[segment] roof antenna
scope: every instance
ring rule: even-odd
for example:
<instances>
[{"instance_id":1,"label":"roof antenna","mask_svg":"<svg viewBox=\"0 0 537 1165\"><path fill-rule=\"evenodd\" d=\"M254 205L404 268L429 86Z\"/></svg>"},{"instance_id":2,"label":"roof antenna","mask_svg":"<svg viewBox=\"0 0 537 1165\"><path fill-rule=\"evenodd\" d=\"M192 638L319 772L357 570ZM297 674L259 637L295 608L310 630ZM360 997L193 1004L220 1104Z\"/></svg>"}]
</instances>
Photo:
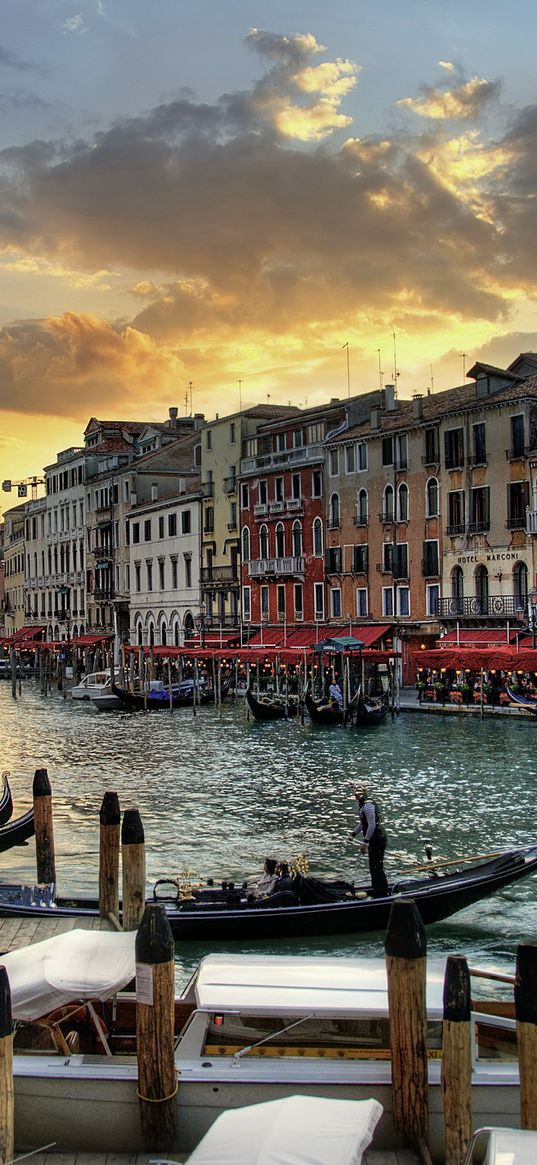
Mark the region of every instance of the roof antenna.
<instances>
[{"instance_id":1,"label":"roof antenna","mask_svg":"<svg viewBox=\"0 0 537 1165\"><path fill-rule=\"evenodd\" d=\"M378 367L379 387L381 391L383 387L383 372L381 366L381 350L380 347L377 351L378 359Z\"/></svg>"},{"instance_id":2,"label":"roof antenna","mask_svg":"<svg viewBox=\"0 0 537 1165\"><path fill-rule=\"evenodd\" d=\"M431 363L430 368L430 384L429 395L433 393L434 387L433 365Z\"/></svg>"},{"instance_id":3,"label":"roof antenna","mask_svg":"<svg viewBox=\"0 0 537 1165\"><path fill-rule=\"evenodd\" d=\"M397 367L397 359L396 338L396 334L397 333L393 332L393 374L395 397L397 397L397 387L398 389L397 381L400 374Z\"/></svg>"},{"instance_id":4,"label":"roof antenna","mask_svg":"<svg viewBox=\"0 0 537 1165\"><path fill-rule=\"evenodd\" d=\"M189 384L190 406L190 414L192 417L192 404L193 386L193 382L189 380Z\"/></svg>"},{"instance_id":5,"label":"roof antenna","mask_svg":"<svg viewBox=\"0 0 537 1165\"><path fill-rule=\"evenodd\" d=\"M346 363L347 385L347 393L348 399L350 396L350 372L349 349L349 343L348 341L342 346L342 350L346 348Z\"/></svg>"},{"instance_id":6,"label":"roof antenna","mask_svg":"<svg viewBox=\"0 0 537 1165\"><path fill-rule=\"evenodd\" d=\"M463 381L465 382L467 378L466 375L465 366L467 358L467 355L464 351L461 355L462 365L462 371Z\"/></svg>"},{"instance_id":7,"label":"roof antenna","mask_svg":"<svg viewBox=\"0 0 537 1165\"><path fill-rule=\"evenodd\" d=\"M239 410L241 413L242 409L242 381L239 377L238 381L239 397Z\"/></svg>"}]
</instances>

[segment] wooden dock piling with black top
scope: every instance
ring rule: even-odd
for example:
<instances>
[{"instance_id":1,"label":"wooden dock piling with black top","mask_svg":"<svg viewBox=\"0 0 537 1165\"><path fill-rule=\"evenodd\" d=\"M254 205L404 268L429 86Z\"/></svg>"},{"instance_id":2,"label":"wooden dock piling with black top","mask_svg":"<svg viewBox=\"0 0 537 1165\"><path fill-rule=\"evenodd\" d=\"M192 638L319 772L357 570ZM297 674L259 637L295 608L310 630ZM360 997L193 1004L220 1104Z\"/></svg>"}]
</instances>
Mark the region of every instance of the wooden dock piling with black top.
<instances>
[{"instance_id":1,"label":"wooden dock piling with black top","mask_svg":"<svg viewBox=\"0 0 537 1165\"><path fill-rule=\"evenodd\" d=\"M448 956L445 972L443 1002L443 1043L441 1076L444 1113L445 1141L445 1165L459 1165L464 1159L472 1137L471 1081L472 1073L471 1030L471 986L467 960L462 956Z\"/></svg>"},{"instance_id":2,"label":"wooden dock piling with black top","mask_svg":"<svg viewBox=\"0 0 537 1165\"><path fill-rule=\"evenodd\" d=\"M125 810L121 831L122 863L122 921L124 930L136 930L140 923L145 907L146 868L144 831L139 811L135 809Z\"/></svg>"},{"instance_id":3,"label":"wooden dock piling with black top","mask_svg":"<svg viewBox=\"0 0 537 1165\"><path fill-rule=\"evenodd\" d=\"M13 1161L14 1149L14 1098L13 1075L13 1044L11 998L10 986L6 968L0 965L0 1165L7 1165Z\"/></svg>"},{"instance_id":4,"label":"wooden dock piling with black top","mask_svg":"<svg viewBox=\"0 0 537 1165\"><path fill-rule=\"evenodd\" d=\"M104 795L100 810L99 890L99 905L101 918L107 918L111 915L119 921L119 864L120 842L120 807L117 793L108 791Z\"/></svg>"},{"instance_id":5,"label":"wooden dock piling with black top","mask_svg":"<svg viewBox=\"0 0 537 1165\"><path fill-rule=\"evenodd\" d=\"M527 1129L537 1129L537 944L520 944L517 949L517 955L514 993L520 1079L520 1101L521 1127Z\"/></svg>"},{"instance_id":6,"label":"wooden dock piling with black top","mask_svg":"<svg viewBox=\"0 0 537 1165\"><path fill-rule=\"evenodd\" d=\"M37 866L37 882L42 883L56 883L55 853L52 805L52 791L47 769L43 768L35 771L33 783L33 799Z\"/></svg>"},{"instance_id":7,"label":"wooden dock piling with black top","mask_svg":"<svg viewBox=\"0 0 537 1165\"><path fill-rule=\"evenodd\" d=\"M136 1035L138 1070L138 1091L142 1132L145 1147L163 1153L169 1152L176 1142L177 1128L176 1095L178 1086L174 1050L174 990L175 986L174 941L164 908L156 903L150 903L145 909L136 937Z\"/></svg>"},{"instance_id":8,"label":"wooden dock piling with black top","mask_svg":"<svg viewBox=\"0 0 537 1165\"><path fill-rule=\"evenodd\" d=\"M426 939L424 927L416 904L411 900L400 900L392 904L386 935L385 947L388 987L392 1081L393 1123L396 1145L416 1146L425 1162L428 1158L429 1117L426 1006Z\"/></svg>"}]
</instances>

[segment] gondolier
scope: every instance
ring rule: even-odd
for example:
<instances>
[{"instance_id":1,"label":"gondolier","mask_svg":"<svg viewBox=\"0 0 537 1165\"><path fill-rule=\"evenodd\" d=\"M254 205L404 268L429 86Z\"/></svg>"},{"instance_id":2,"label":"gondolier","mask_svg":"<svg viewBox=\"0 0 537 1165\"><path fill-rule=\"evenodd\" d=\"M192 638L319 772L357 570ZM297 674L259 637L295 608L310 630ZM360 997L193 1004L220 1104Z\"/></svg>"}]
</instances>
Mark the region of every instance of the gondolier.
<instances>
[{"instance_id":1,"label":"gondolier","mask_svg":"<svg viewBox=\"0 0 537 1165\"><path fill-rule=\"evenodd\" d=\"M358 834L362 834L361 852L367 854L372 885L372 897L377 898L388 896L388 885L384 868L384 857L387 841L386 834L380 819L380 815L377 803L369 798L365 787L359 785L354 792L356 814L358 819L356 827L352 832L353 838Z\"/></svg>"}]
</instances>

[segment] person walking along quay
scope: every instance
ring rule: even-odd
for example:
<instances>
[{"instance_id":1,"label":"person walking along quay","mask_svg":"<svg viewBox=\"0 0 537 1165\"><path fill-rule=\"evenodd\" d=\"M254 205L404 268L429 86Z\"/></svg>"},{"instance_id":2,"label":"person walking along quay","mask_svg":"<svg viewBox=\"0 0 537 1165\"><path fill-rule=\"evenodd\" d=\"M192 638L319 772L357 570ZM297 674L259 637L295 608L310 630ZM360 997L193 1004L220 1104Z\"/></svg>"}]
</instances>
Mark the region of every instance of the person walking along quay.
<instances>
[{"instance_id":1,"label":"person walking along quay","mask_svg":"<svg viewBox=\"0 0 537 1165\"><path fill-rule=\"evenodd\" d=\"M367 854L372 885L372 894L374 898L387 896L388 892L388 885L384 867L384 858L387 841L386 834L380 818L380 813L376 802L369 798L366 788L362 786L356 788L354 794L357 817L357 824L351 835L355 837L361 833L362 837L360 848L362 854Z\"/></svg>"}]
</instances>

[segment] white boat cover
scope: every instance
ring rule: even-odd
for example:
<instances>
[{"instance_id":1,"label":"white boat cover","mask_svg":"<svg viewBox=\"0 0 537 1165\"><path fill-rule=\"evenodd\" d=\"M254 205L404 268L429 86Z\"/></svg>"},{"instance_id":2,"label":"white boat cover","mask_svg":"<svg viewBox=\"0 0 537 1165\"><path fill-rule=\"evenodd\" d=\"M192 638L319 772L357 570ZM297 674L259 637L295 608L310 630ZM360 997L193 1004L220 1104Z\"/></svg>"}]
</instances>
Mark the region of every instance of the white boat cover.
<instances>
[{"instance_id":1,"label":"white boat cover","mask_svg":"<svg viewBox=\"0 0 537 1165\"><path fill-rule=\"evenodd\" d=\"M64 1004L74 1001L109 999L135 977L135 946L136 932L114 933L74 929L45 941L16 950L0 958L0 964L6 967L10 984L13 1018L25 1020L36 1020Z\"/></svg>"},{"instance_id":2,"label":"white boat cover","mask_svg":"<svg viewBox=\"0 0 537 1165\"><path fill-rule=\"evenodd\" d=\"M387 973L385 959L239 955L210 955L203 959L187 991L187 997L191 997L193 988L197 1007L211 1012L237 1010L243 1014L272 1015L300 1015L315 1013L331 1016L355 1014L368 1015L388 1014ZM430 960L427 966L427 1010L432 1019L443 1015L443 989L445 960Z\"/></svg>"},{"instance_id":3,"label":"white boat cover","mask_svg":"<svg viewBox=\"0 0 537 1165\"><path fill-rule=\"evenodd\" d=\"M530 1130L503 1129L490 1129L487 1150L483 1165L534 1165L537 1160L537 1132Z\"/></svg>"},{"instance_id":4,"label":"white boat cover","mask_svg":"<svg viewBox=\"0 0 537 1165\"><path fill-rule=\"evenodd\" d=\"M355 1101L296 1095L264 1103L228 1110L219 1116L187 1160L187 1165L360 1165L363 1153L371 1141L375 1127L382 1114L382 1106L377 1100Z\"/></svg>"}]
</instances>

